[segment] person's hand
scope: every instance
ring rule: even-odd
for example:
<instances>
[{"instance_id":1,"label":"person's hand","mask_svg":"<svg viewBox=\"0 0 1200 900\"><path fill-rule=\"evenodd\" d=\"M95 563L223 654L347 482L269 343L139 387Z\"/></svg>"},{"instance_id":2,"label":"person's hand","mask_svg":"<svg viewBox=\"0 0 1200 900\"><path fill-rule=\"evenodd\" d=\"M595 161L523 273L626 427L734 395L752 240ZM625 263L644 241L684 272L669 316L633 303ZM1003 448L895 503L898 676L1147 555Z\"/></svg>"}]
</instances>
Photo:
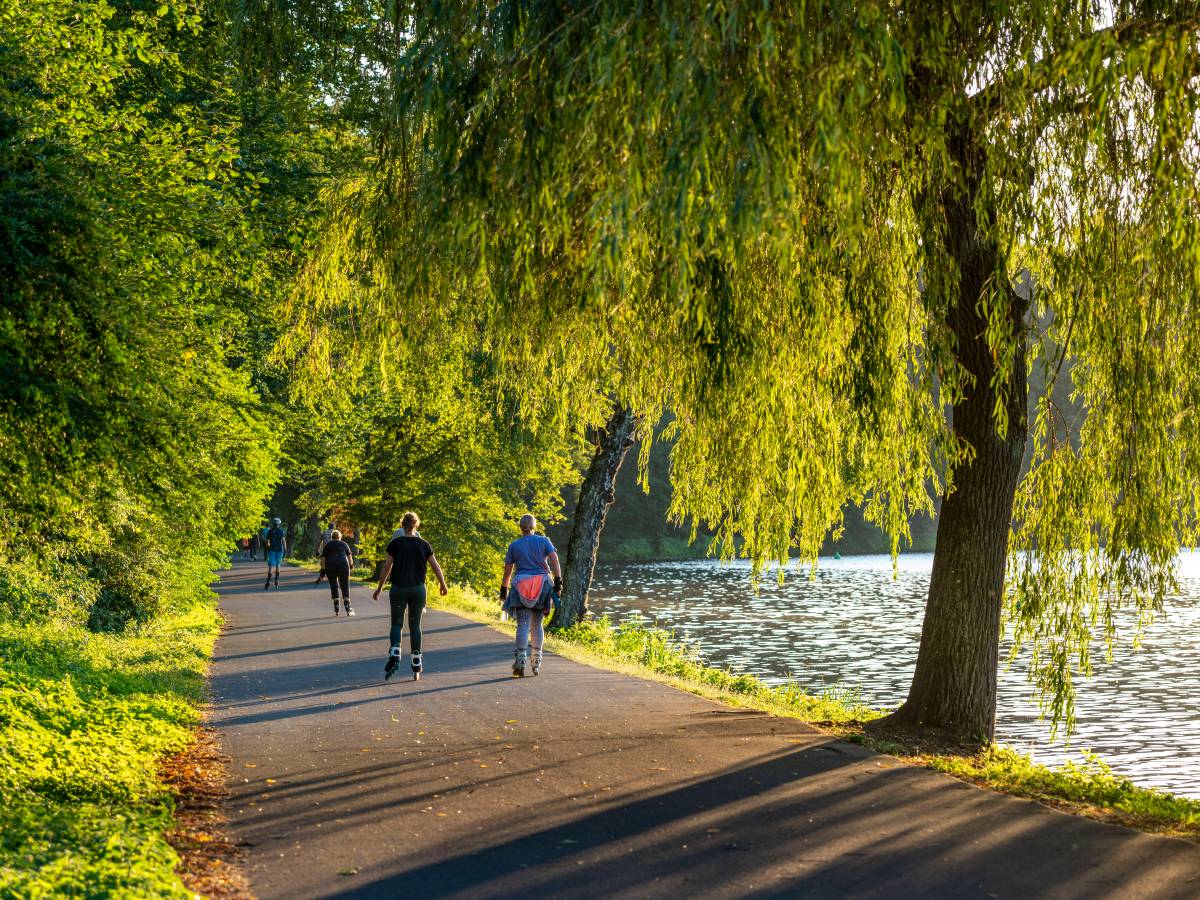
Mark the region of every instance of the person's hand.
<instances>
[{"instance_id":1,"label":"person's hand","mask_svg":"<svg viewBox=\"0 0 1200 900\"><path fill-rule=\"evenodd\" d=\"M499 589L499 596L501 601L504 602L507 598L509 587L502 584Z\"/></svg>"},{"instance_id":2,"label":"person's hand","mask_svg":"<svg viewBox=\"0 0 1200 900\"><path fill-rule=\"evenodd\" d=\"M372 596L372 600L378 602L381 590L380 588L376 588Z\"/></svg>"},{"instance_id":3,"label":"person's hand","mask_svg":"<svg viewBox=\"0 0 1200 900\"><path fill-rule=\"evenodd\" d=\"M440 595L445 597L448 593L448 586L443 582L440 586Z\"/></svg>"},{"instance_id":4,"label":"person's hand","mask_svg":"<svg viewBox=\"0 0 1200 900\"><path fill-rule=\"evenodd\" d=\"M553 591L556 595L560 595L562 590L563 582L561 576L555 576L553 580Z\"/></svg>"}]
</instances>

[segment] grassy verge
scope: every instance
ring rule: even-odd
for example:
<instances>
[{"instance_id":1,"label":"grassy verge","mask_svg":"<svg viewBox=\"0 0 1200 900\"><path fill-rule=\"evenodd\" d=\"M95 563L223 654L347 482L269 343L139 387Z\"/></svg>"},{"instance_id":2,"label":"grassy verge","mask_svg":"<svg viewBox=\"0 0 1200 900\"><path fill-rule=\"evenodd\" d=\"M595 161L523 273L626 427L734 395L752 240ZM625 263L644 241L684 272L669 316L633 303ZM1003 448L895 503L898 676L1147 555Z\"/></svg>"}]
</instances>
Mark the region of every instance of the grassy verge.
<instances>
[{"instance_id":1,"label":"grassy verge","mask_svg":"<svg viewBox=\"0 0 1200 900\"><path fill-rule=\"evenodd\" d=\"M1038 800L1059 809L1152 832L1168 834L1200 842L1200 801L1178 797L1163 791L1141 787L1112 772L1102 761L1091 755L1081 764L1069 764L1054 769L1034 763L1029 757L1000 745L975 753L957 753L931 747L918 739L877 732L863 726L886 713L865 706L855 692L829 691L813 696L794 683L772 686L755 677L705 665L693 648L675 639L671 632L637 620L615 625L603 618L586 622L548 638L547 649L583 663L665 682L685 690L742 707L750 707L803 720L843 738L996 791ZM434 598L434 605L512 633L513 625L499 622L498 602L456 587L447 598Z\"/></svg>"},{"instance_id":2,"label":"grassy verge","mask_svg":"<svg viewBox=\"0 0 1200 900\"><path fill-rule=\"evenodd\" d=\"M0 624L0 869L0 897L191 897L175 873L177 857L163 835L172 826L173 800L156 773L163 758L184 749L191 742L204 687L204 675L218 629L216 605L205 601L185 615L165 616L154 623L117 634L95 634L77 626Z\"/></svg>"}]
</instances>

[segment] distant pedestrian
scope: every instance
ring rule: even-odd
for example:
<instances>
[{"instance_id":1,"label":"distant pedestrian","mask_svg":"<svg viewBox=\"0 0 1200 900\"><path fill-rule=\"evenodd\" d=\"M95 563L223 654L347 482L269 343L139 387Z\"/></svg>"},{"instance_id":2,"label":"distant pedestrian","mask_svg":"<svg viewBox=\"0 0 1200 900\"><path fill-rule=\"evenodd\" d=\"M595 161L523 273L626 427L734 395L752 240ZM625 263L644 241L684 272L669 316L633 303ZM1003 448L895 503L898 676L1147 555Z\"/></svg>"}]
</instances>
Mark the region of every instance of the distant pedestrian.
<instances>
[{"instance_id":1,"label":"distant pedestrian","mask_svg":"<svg viewBox=\"0 0 1200 900\"><path fill-rule=\"evenodd\" d=\"M531 661L533 676L540 673L544 635L543 623L562 587L561 569L556 549L547 536L536 534L537 522L533 515L527 513L518 521L522 536L511 543L506 552L503 577L499 593L504 610L516 618L517 626L512 673L516 677L524 677L527 658Z\"/></svg>"},{"instance_id":2,"label":"distant pedestrian","mask_svg":"<svg viewBox=\"0 0 1200 900\"><path fill-rule=\"evenodd\" d=\"M347 616L354 616L355 612L350 604L349 585L349 576L353 566L353 555L350 547L342 538L341 532L335 529L330 531L330 539L324 543L321 553L322 568L328 578L332 596L335 616L339 614L339 588L344 608Z\"/></svg>"},{"instance_id":3,"label":"distant pedestrian","mask_svg":"<svg viewBox=\"0 0 1200 900\"><path fill-rule=\"evenodd\" d=\"M319 584L323 578L327 576L325 559L323 553L325 547L328 542L332 540L332 535L335 531L331 522L328 527L322 531L319 537L316 549L316 553L319 564L319 572L314 584Z\"/></svg>"},{"instance_id":4,"label":"distant pedestrian","mask_svg":"<svg viewBox=\"0 0 1200 900\"><path fill-rule=\"evenodd\" d=\"M246 536L240 539L239 544L241 551L241 555L244 560L250 560L250 540Z\"/></svg>"},{"instance_id":5,"label":"distant pedestrian","mask_svg":"<svg viewBox=\"0 0 1200 900\"><path fill-rule=\"evenodd\" d=\"M262 538L260 533L256 531L250 538L250 560L255 562L258 558L258 554L262 546Z\"/></svg>"},{"instance_id":6,"label":"distant pedestrian","mask_svg":"<svg viewBox=\"0 0 1200 900\"><path fill-rule=\"evenodd\" d=\"M286 534L281 526L281 520L277 517L272 519L272 526L266 533L266 544L267 578L265 589L271 587L272 575L272 569L274 573L274 585L278 587L279 570L287 548Z\"/></svg>"},{"instance_id":7,"label":"distant pedestrian","mask_svg":"<svg viewBox=\"0 0 1200 900\"><path fill-rule=\"evenodd\" d=\"M387 548L387 555L373 599L377 601L385 583L391 582L389 597L391 613L390 648L384 672L386 680L396 672L402 657L401 645L404 617L407 611L410 639L411 665L414 679L419 679L423 669L421 621L427 600L425 580L427 566L432 568L439 583L441 596L446 596L448 589L444 574L429 543L417 535L420 517L409 511L402 519L402 534L392 539Z\"/></svg>"}]
</instances>

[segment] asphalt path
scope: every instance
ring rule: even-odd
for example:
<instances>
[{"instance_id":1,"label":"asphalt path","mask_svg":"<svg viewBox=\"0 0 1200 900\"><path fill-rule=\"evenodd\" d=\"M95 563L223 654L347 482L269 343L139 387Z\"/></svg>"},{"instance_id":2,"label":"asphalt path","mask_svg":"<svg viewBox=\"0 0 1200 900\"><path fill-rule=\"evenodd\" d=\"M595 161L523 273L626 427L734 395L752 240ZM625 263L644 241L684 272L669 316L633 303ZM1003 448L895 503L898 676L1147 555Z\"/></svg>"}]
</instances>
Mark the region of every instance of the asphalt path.
<instances>
[{"instance_id":1,"label":"asphalt path","mask_svg":"<svg viewBox=\"0 0 1200 900\"><path fill-rule=\"evenodd\" d=\"M249 883L260 898L353 897L592 897L1033 898L1200 897L1200 847L1056 812L1034 802L998 795L830 738L797 721L724 706L663 685L583 666L548 654L540 678L511 678L511 641L500 632L446 613L430 611L425 620L425 675L412 682L406 655L398 678L383 682L388 622L386 603L373 604L367 588L353 588L356 618L334 617L328 589L303 570L285 568L278 588L264 591L262 563L240 563L222 575L218 589L228 626L218 642L211 675L213 724L231 761L231 828L247 843Z\"/></svg>"}]
</instances>

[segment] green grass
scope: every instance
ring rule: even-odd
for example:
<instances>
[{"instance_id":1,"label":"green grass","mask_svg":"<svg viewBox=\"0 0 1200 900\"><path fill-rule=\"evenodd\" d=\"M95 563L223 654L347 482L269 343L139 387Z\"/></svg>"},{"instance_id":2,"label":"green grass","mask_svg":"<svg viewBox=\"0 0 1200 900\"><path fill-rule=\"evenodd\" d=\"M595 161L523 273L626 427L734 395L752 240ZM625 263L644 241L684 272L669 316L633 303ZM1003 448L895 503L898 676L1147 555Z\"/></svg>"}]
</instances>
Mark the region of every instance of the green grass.
<instances>
[{"instance_id":1,"label":"green grass","mask_svg":"<svg viewBox=\"0 0 1200 900\"><path fill-rule=\"evenodd\" d=\"M672 632L636 618L615 625L605 616L553 634L546 647L575 661L662 681L709 698L805 720L847 740L1000 792L1035 799L1064 810L1149 831L1168 834L1200 842L1200 802L1139 786L1115 773L1096 757L1088 754L1083 762L1050 769L1007 747L993 746L975 754L934 751L920 741L863 727L887 713L865 705L855 690L838 690L812 694L793 682L773 687L754 676L705 665L695 647L678 640ZM453 588L448 598L433 597L434 604L512 633L513 625L499 622L498 602L467 589Z\"/></svg>"},{"instance_id":2,"label":"green grass","mask_svg":"<svg viewBox=\"0 0 1200 900\"><path fill-rule=\"evenodd\" d=\"M1179 797L1163 791L1136 786L1126 777L1116 774L1097 755L1085 754L1081 763L1069 762L1055 770L1035 763L1028 757L1004 746L994 746L978 754L969 756L919 755L909 760L983 786L1041 801L1057 807L1149 831L1166 833L1200 842L1200 801Z\"/></svg>"},{"instance_id":3,"label":"green grass","mask_svg":"<svg viewBox=\"0 0 1200 900\"><path fill-rule=\"evenodd\" d=\"M172 616L117 634L96 634L74 626L0 624L0 876L0 897L191 897L174 872L177 856L162 834L172 825L173 799L157 778L159 760L189 745L204 690L204 675L219 625L215 604L208 600L186 614Z\"/></svg>"}]
</instances>

